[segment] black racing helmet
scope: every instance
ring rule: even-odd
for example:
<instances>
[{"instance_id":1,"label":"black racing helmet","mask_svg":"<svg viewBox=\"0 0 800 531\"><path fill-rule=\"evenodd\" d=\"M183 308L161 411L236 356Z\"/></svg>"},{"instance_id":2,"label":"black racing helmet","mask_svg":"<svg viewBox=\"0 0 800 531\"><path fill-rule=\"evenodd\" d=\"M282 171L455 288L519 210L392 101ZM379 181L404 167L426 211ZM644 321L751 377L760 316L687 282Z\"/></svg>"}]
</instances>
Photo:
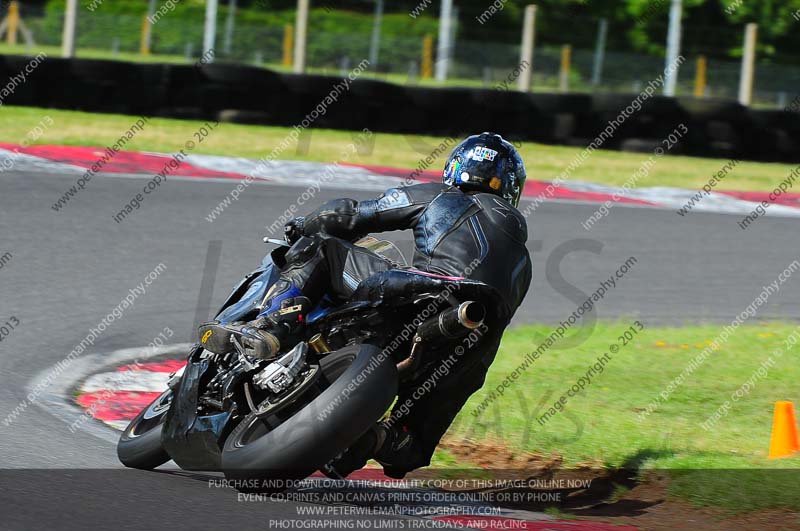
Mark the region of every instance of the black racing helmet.
<instances>
[{"instance_id":1,"label":"black racing helmet","mask_svg":"<svg viewBox=\"0 0 800 531\"><path fill-rule=\"evenodd\" d=\"M445 165L442 179L445 184L455 186L466 192L473 191L485 192L500 196L514 206L518 206L526 178L526 172L523 160L514 146L496 133L485 132L467 138L454 148Z\"/></svg>"}]
</instances>

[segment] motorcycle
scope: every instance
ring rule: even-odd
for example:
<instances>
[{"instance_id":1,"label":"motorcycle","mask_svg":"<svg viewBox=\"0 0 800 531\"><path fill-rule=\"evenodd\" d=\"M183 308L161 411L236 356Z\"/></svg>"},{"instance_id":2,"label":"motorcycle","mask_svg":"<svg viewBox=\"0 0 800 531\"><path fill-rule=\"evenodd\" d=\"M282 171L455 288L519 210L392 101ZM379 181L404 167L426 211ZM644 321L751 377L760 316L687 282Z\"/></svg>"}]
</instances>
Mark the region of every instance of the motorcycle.
<instances>
[{"instance_id":1,"label":"motorcycle","mask_svg":"<svg viewBox=\"0 0 800 531\"><path fill-rule=\"evenodd\" d=\"M166 390L130 422L118 441L118 457L125 466L140 469L154 469L172 459L181 469L223 471L226 477L239 480L302 479L327 466L386 414L402 387L415 384L449 351L442 347L494 322L485 309L499 307L497 291L484 283L461 277L442 276L410 268L394 244L368 236L354 243L398 264L397 268L376 274L361 282L351 297L344 301L328 295L306 316L301 340L268 360L253 358L232 338L234 351L224 355L212 354L197 343L189 352L185 368L171 376ZM277 281L289 247L284 241L264 239L279 246L265 256L259 268L246 276L231 292L214 319L224 323L253 320L264 307L270 287Z\"/></svg>"}]
</instances>

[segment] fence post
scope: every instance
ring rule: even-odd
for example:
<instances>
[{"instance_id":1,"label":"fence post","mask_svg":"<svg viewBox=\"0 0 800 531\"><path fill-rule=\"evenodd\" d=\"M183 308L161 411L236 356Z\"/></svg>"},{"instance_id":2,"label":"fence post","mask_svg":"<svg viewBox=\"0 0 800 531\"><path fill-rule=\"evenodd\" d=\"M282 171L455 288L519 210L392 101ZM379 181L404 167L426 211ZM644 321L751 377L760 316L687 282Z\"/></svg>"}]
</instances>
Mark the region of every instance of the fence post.
<instances>
[{"instance_id":1,"label":"fence post","mask_svg":"<svg viewBox=\"0 0 800 531\"><path fill-rule=\"evenodd\" d=\"M12 0L8 6L7 23L7 44L12 45L17 45L17 35L19 28L19 23L20 19L19 12L19 4L16 0Z\"/></svg>"},{"instance_id":2,"label":"fence post","mask_svg":"<svg viewBox=\"0 0 800 531\"><path fill-rule=\"evenodd\" d=\"M704 55L700 55L697 59L694 89L694 95L696 98L700 98L704 97L707 83L707 60Z\"/></svg>"},{"instance_id":3,"label":"fence post","mask_svg":"<svg viewBox=\"0 0 800 531\"><path fill-rule=\"evenodd\" d=\"M669 25L667 43L667 53L665 71L666 75L666 79L664 83L663 94L669 97L675 96L678 69L676 65L680 52L681 30L682 0L672 0L669 17Z\"/></svg>"},{"instance_id":4,"label":"fence post","mask_svg":"<svg viewBox=\"0 0 800 531\"><path fill-rule=\"evenodd\" d=\"M207 58L205 62L209 63L213 62L215 53L214 50L216 38L216 22L218 6L218 0L206 0L205 23L204 30L203 49L200 57Z\"/></svg>"},{"instance_id":5,"label":"fence post","mask_svg":"<svg viewBox=\"0 0 800 531\"><path fill-rule=\"evenodd\" d=\"M282 65L286 67L292 67L292 56L294 32L294 28L292 24L288 24L284 26L283 48Z\"/></svg>"},{"instance_id":6,"label":"fence post","mask_svg":"<svg viewBox=\"0 0 800 531\"><path fill-rule=\"evenodd\" d=\"M226 55L230 55L232 51L234 29L235 25L235 20L237 8L237 0L229 0L228 7L228 15L226 21L224 41L223 47Z\"/></svg>"},{"instance_id":7,"label":"fence post","mask_svg":"<svg viewBox=\"0 0 800 531\"><path fill-rule=\"evenodd\" d=\"M409 61L409 65L407 77L407 84L413 85L416 84L418 73L418 66L416 61L412 60L413 61Z\"/></svg>"},{"instance_id":8,"label":"fence post","mask_svg":"<svg viewBox=\"0 0 800 531\"><path fill-rule=\"evenodd\" d=\"M534 40L535 34L535 25L536 5L531 4L525 7L522 38L520 61L522 72L518 80L518 90L525 92L530 91L533 66Z\"/></svg>"},{"instance_id":9,"label":"fence post","mask_svg":"<svg viewBox=\"0 0 800 531\"><path fill-rule=\"evenodd\" d=\"M145 15L142 21L141 33L140 46L140 55L150 55L150 37L151 27L148 16L149 15Z\"/></svg>"},{"instance_id":10,"label":"fence post","mask_svg":"<svg viewBox=\"0 0 800 531\"><path fill-rule=\"evenodd\" d=\"M150 22L154 16L156 0L149 0L147 12L145 16L145 21L142 23L146 25L146 28L142 27L142 41L140 45L140 53L144 55L149 55L152 47L152 25Z\"/></svg>"},{"instance_id":11,"label":"fence post","mask_svg":"<svg viewBox=\"0 0 800 531\"><path fill-rule=\"evenodd\" d=\"M601 18L599 22L595 53L594 58L592 81L592 85L596 86L600 84L602 76L602 72L607 38L607 28L608 26L607 19Z\"/></svg>"},{"instance_id":12,"label":"fence post","mask_svg":"<svg viewBox=\"0 0 800 531\"><path fill-rule=\"evenodd\" d=\"M77 17L78 0L67 0L65 14L64 25L62 37L62 56L66 58L70 58L75 56L75 48L76 50L75 40Z\"/></svg>"},{"instance_id":13,"label":"fence post","mask_svg":"<svg viewBox=\"0 0 800 531\"><path fill-rule=\"evenodd\" d=\"M452 19L452 0L442 0L440 15L438 45L435 77L437 81L442 82L446 80L448 71L451 42L450 44Z\"/></svg>"},{"instance_id":14,"label":"fence post","mask_svg":"<svg viewBox=\"0 0 800 531\"><path fill-rule=\"evenodd\" d=\"M750 105L752 101L752 97L754 74L755 51L757 35L757 24L753 23L748 23L745 28L744 46L741 69L739 92L739 103L743 105Z\"/></svg>"},{"instance_id":15,"label":"fence post","mask_svg":"<svg viewBox=\"0 0 800 531\"><path fill-rule=\"evenodd\" d=\"M428 34L423 37L423 50L421 66L421 77L424 79L430 79L433 74L433 39L432 35Z\"/></svg>"},{"instance_id":16,"label":"fence post","mask_svg":"<svg viewBox=\"0 0 800 531\"><path fill-rule=\"evenodd\" d=\"M296 33L294 45L294 57L293 72L299 74L304 73L306 65L306 49L307 29L309 9L309 0L298 0L296 20Z\"/></svg>"},{"instance_id":17,"label":"fence post","mask_svg":"<svg viewBox=\"0 0 800 531\"><path fill-rule=\"evenodd\" d=\"M571 45L563 45L561 52L561 64L559 78L559 90L562 92L569 92L569 77L571 66Z\"/></svg>"},{"instance_id":18,"label":"fence post","mask_svg":"<svg viewBox=\"0 0 800 531\"><path fill-rule=\"evenodd\" d=\"M384 8L383 0L376 0L375 11L373 22L373 27L370 46L369 59L372 69L377 68L378 64L380 47L381 33L381 24Z\"/></svg>"}]
</instances>

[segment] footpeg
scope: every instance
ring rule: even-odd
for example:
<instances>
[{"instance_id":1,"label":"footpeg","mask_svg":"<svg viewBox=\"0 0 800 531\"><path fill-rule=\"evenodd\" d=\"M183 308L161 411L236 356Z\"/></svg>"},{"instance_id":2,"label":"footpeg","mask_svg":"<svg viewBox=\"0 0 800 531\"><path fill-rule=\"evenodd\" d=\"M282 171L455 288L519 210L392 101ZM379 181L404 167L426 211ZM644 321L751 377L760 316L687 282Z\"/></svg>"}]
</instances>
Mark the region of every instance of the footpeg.
<instances>
[{"instance_id":1,"label":"footpeg","mask_svg":"<svg viewBox=\"0 0 800 531\"><path fill-rule=\"evenodd\" d=\"M296 347L280 358L274 361L253 377L253 383L257 386L263 389L268 389L275 393L279 393L285 390L292 384L304 365L309 346L304 342L300 342Z\"/></svg>"}]
</instances>

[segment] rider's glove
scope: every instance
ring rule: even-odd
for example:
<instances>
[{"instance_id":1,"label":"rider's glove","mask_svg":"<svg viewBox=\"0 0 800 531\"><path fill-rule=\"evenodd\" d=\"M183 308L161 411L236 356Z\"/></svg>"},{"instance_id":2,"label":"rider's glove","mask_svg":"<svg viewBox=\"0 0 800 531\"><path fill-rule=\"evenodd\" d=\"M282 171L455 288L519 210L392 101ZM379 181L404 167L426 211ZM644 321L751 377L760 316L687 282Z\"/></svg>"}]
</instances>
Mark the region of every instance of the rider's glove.
<instances>
[{"instance_id":1,"label":"rider's glove","mask_svg":"<svg viewBox=\"0 0 800 531\"><path fill-rule=\"evenodd\" d=\"M303 235L303 230L305 218L302 216L298 216L287 222L284 227L284 239L291 245Z\"/></svg>"}]
</instances>

